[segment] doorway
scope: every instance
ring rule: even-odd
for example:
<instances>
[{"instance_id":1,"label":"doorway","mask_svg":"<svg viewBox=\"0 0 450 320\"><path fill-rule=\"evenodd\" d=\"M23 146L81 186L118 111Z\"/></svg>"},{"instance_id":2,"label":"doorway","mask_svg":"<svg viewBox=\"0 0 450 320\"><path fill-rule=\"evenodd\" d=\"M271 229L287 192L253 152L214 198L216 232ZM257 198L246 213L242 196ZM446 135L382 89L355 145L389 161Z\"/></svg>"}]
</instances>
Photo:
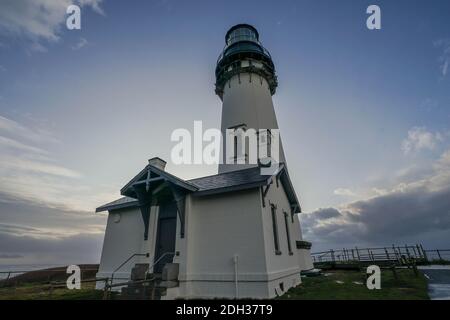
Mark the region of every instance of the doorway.
<instances>
[{"instance_id":1,"label":"doorway","mask_svg":"<svg viewBox=\"0 0 450 320\"><path fill-rule=\"evenodd\" d=\"M153 271L155 273L161 273L164 265L173 261L173 254L169 254L175 251L176 232L177 214L177 208L175 202L169 202L160 205L159 215L158 220L157 237L156 246L156 254L154 260L159 262L154 266Z\"/></svg>"}]
</instances>

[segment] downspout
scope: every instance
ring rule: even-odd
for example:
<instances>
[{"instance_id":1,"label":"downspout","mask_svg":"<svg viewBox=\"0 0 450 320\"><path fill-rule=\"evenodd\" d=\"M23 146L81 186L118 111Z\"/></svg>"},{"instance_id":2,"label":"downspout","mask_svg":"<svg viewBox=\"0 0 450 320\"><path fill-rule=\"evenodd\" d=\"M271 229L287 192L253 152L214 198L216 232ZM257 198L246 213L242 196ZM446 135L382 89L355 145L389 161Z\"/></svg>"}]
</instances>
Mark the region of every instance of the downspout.
<instances>
[{"instance_id":1,"label":"downspout","mask_svg":"<svg viewBox=\"0 0 450 320\"><path fill-rule=\"evenodd\" d=\"M236 253L233 258L234 265L235 285L235 297L237 300L239 296L238 279L238 256Z\"/></svg>"}]
</instances>

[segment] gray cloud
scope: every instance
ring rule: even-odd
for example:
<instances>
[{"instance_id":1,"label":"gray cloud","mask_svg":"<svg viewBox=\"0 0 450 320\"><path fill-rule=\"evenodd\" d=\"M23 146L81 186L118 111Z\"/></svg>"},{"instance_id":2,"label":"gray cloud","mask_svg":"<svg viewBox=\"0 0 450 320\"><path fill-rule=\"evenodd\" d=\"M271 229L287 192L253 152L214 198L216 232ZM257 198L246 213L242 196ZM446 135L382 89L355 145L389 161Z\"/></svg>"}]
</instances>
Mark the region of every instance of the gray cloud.
<instances>
[{"instance_id":1,"label":"gray cloud","mask_svg":"<svg viewBox=\"0 0 450 320\"><path fill-rule=\"evenodd\" d=\"M441 239L441 246L450 246L450 188L437 191L433 191L425 189L394 193L352 203L347 206L345 210L338 211L332 208L320 209L308 215L308 219L302 219L302 225L305 231L305 236L317 240L321 243L326 243L330 246L344 244L360 245L361 243L380 244L389 244L393 242L408 241L415 243L424 242L430 234L446 232L448 237ZM329 217L332 212L333 218L339 218L328 223L323 223L324 218Z\"/></svg>"},{"instance_id":2,"label":"gray cloud","mask_svg":"<svg viewBox=\"0 0 450 320\"><path fill-rule=\"evenodd\" d=\"M333 218L336 218L341 216L341 214L337 209L333 208L323 208L325 209L320 209L314 212L313 213L314 219L319 220L325 220Z\"/></svg>"},{"instance_id":3,"label":"gray cloud","mask_svg":"<svg viewBox=\"0 0 450 320\"><path fill-rule=\"evenodd\" d=\"M0 264L10 264L14 263L21 264L59 264L63 265L67 264L98 263L100 259L101 249L103 238L103 234L79 234L63 238L57 239L46 238L38 239L28 236L17 236L0 232ZM2 261L2 259L7 259L7 261Z\"/></svg>"},{"instance_id":4,"label":"gray cloud","mask_svg":"<svg viewBox=\"0 0 450 320\"><path fill-rule=\"evenodd\" d=\"M6 195L0 193L0 214L1 218L0 229L0 264L57 264L80 263L94 263L99 262L106 220L105 215L72 211L64 211L39 205L35 203L22 200L11 201Z\"/></svg>"},{"instance_id":5,"label":"gray cloud","mask_svg":"<svg viewBox=\"0 0 450 320\"><path fill-rule=\"evenodd\" d=\"M316 250L337 247L361 245L387 245L393 243L427 243L431 246L438 247L450 247L450 150L448 150L435 162L431 170L434 171L428 177L406 183L400 183L391 190L386 190L386 193L370 198L349 203L339 208L331 208L319 209L309 214L302 214L300 218L305 237L317 244Z\"/></svg>"},{"instance_id":6,"label":"gray cloud","mask_svg":"<svg viewBox=\"0 0 450 320\"><path fill-rule=\"evenodd\" d=\"M21 258L24 256L17 254L1 254L0 252L0 259L16 259Z\"/></svg>"}]
</instances>

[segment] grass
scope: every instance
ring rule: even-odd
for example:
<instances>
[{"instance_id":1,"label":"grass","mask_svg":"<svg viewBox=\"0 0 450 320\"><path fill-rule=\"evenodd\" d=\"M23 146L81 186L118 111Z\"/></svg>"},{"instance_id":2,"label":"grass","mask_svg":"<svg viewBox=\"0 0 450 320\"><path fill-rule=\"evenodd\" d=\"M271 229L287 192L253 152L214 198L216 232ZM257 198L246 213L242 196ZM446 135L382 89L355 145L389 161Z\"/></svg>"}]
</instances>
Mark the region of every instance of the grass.
<instances>
[{"instance_id":1,"label":"grass","mask_svg":"<svg viewBox=\"0 0 450 320\"><path fill-rule=\"evenodd\" d=\"M0 288L0 300L97 300L102 299L103 291L99 290L95 290L95 286L94 283L90 283L82 284L82 289L78 290L70 290L66 288L59 288L50 290L48 285L32 283L27 283L16 287L8 287Z\"/></svg>"},{"instance_id":2,"label":"grass","mask_svg":"<svg viewBox=\"0 0 450 320\"><path fill-rule=\"evenodd\" d=\"M419 272L419 277L415 276L412 270L404 269L397 270L398 279L395 279L391 270L382 270L381 279L381 290L369 290L366 286L365 274L357 271L331 271L322 276L302 278L302 284L289 290L286 294L278 299L311 300L428 300L427 287L427 282L423 274ZM339 281L343 283L335 282Z\"/></svg>"},{"instance_id":3,"label":"grass","mask_svg":"<svg viewBox=\"0 0 450 320\"><path fill-rule=\"evenodd\" d=\"M427 292L427 282L423 274L419 272L419 277L415 276L412 270L404 269L397 270L398 279L394 278L392 271L388 270L382 270L380 290L368 290L365 284L365 274L357 271L344 270L340 271L328 271L323 276L302 278L302 284L295 288L291 289L279 299L305 300L412 300L418 300L429 299ZM103 291L95 289L95 283L84 283L81 290L69 290L65 288L60 288L51 290L47 284L33 283L23 283L15 287L0 287L0 300L100 300L103 296Z\"/></svg>"}]
</instances>

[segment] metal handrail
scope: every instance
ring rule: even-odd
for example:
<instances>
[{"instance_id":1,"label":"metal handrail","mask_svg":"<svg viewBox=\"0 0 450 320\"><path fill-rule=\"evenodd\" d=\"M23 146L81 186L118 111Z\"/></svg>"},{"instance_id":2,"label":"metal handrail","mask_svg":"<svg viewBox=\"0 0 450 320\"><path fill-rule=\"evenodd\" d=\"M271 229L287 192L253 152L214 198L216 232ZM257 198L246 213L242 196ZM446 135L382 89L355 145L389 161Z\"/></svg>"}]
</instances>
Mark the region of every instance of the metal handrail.
<instances>
[{"instance_id":1,"label":"metal handrail","mask_svg":"<svg viewBox=\"0 0 450 320\"><path fill-rule=\"evenodd\" d=\"M162 258L168 255L174 255L177 253L173 252L167 252L162 255L150 266L149 267L146 272L145 274L145 278L148 275L150 270L153 269L154 266L160 261L161 261Z\"/></svg>"},{"instance_id":2,"label":"metal handrail","mask_svg":"<svg viewBox=\"0 0 450 320\"><path fill-rule=\"evenodd\" d=\"M165 253L158 258L149 268L149 269L154 267L162 258L168 255L175 255L175 252L167 252Z\"/></svg>"},{"instance_id":3,"label":"metal handrail","mask_svg":"<svg viewBox=\"0 0 450 320\"><path fill-rule=\"evenodd\" d=\"M111 275L111 279L110 280L111 284L113 283L114 275L117 271L121 268L133 258L137 256L142 256L149 257L149 253L141 254L143 253L135 253L132 255L127 259L119 266L115 269Z\"/></svg>"}]
</instances>

